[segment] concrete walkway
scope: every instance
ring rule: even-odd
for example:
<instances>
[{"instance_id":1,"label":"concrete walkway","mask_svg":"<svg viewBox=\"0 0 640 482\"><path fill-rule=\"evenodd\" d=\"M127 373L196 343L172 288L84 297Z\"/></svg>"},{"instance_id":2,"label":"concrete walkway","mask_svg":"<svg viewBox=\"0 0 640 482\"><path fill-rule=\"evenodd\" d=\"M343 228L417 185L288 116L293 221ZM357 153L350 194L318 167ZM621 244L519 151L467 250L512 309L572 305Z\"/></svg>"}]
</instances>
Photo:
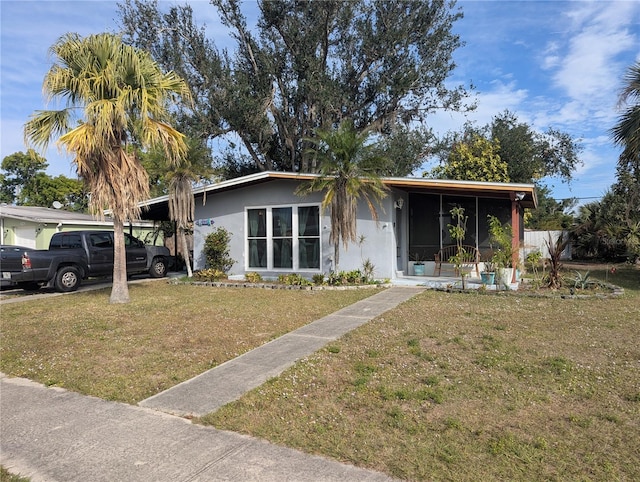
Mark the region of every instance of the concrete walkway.
<instances>
[{"instance_id":1,"label":"concrete walkway","mask_svg":"<svg viewBox=\"0 0 640 482\"><path fill-rule=\"evenodd\" d=\"M381 292L313 322L218 366L196 377L140 402L140 406L154 409L181 416L201 416L214 411L226 404L239 398L245 393L261 385L269 379L276 376L300 359L313 353L330 342L412 297L425 288L394 287Z\"/></svg>"},{"instance_id":2,"label":"concrete walkway","mask_svg":"<svg viewBox=\"0 0 640 482\"><path fill-rule=\"evenodd\" d=\"M300 481L391 481L388 476L265 442L251 437L193 424L186 419L163 413L202 414L213 410L279 373L298 359L312 353L329 342L422 291L418 288L391 288L297 330L141 403L142 407L107 401L56 388L48 388L28 380L0 375L0 463L12 472L30 477L33 482L80 481Z\"/></svg>"}]
</instances>

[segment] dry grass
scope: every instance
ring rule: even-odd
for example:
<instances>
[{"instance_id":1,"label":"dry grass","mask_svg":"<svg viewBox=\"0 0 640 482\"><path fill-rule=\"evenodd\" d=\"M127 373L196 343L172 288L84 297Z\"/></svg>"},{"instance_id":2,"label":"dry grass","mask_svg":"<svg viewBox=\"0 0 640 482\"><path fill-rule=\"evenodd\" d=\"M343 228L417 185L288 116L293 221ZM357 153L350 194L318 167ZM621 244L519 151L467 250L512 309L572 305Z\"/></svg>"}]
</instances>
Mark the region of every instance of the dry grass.
<instances>
[{"instance_id":1,"label":"dry grass","mask_svg":"<svg viewBox=\"0 0 640 482\"><path fill-rule=\"evenodd\" d=\"M199 421L256 436L411 480L640 480L640 271L620 270L608 280L625 287L626 295L619 299L560 299L426 292L352 332L239 400ZM0 370L108 399L136 402L295 328L367 296L375 291L312 292L230 289L153 284L131 286L131 305L107 305L108 291L1 306ZM604 273L592 270L592 275L604 279Z\"/></svg>"},{"instance_id":2,"label":"dry grass","mask_svg":"<svg viewBox=\"0 0 640 482\"><path fill-rule=\"evenodd\" d=\"M640 480L640 271L621 270L610 281L624 285L628 293L621 299L564 300L492 295L427 292L354 331L248 395L200 421L219 427L255 435L283 444L385 472L409 480Z\"/></svg>"},{"instance_id":3,"label":"dry grass","mask_svg":"<svg viewBox=\"0 0 640 482\"><path fill-rule=\"evenodd\" d=\"M281 335L373 294L377 290L347 291L317 291L238 289L226 289L181 285L173 286L160 282L129 286L132 303L125 305L108 305L108 290L10 304L1 306L0 349L0 370L11 376L21 376L49 385L54 385L106 399L134 403L170 387Z\"/></svg>"}]
</instances>

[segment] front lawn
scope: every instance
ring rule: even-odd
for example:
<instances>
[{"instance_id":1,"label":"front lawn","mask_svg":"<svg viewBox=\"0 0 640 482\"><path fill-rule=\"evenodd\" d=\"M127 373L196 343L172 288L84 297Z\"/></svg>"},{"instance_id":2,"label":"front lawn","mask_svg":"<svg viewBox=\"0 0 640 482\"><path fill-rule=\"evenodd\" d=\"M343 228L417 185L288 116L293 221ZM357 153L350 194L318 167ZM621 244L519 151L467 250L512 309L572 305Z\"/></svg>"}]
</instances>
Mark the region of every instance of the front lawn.
<instances>
[{"instance_id":1,"label":"front lawn","mask_svg":"<svg viewBox=\"0 0 640 482\"><path fill-rule=\"evenodd\" d=\"M217 288L170 284L158 282L130 285L131 304L113 305L108 304L109 289L38 300L28 300L1 306L0 343L0 371L12 376L21 376L49 385L55 385L104 399L135 403L308 323L375 293L376 289L343 291L314 291Z\"/></svg>"},{"instance_id":2,"label":"front lawn","mask_svg":"<svg viewBox=\"0 0 640 482\"><path fill-rule=\"evenodd\" d=\"M627 293L619 299L555 299L427 291L342 338L246 396L200 422L245 433L410 480L640 480L640 271L627 269L609 276L609 281L623 285ZM591 274L604 278L604 272Z\"/></svg>"},{"instance_id":3,"label":"front lawn","mask_svg":"<svg viewBox=\"0 0 640 482\"><path fill-rule=\"evenodd\" d=\"M540 298L515 294L425 292L336 341L249 394L199 422L252 435L411 480L640 480L640 270L620 269L607 280L626 288L624 297L605 299ZM376 292L372 291L301 291L174 286L158 282L131 286L132 304L108 305L108 290L1 306L0 371L108 399L134 403L291 330ZM606 274L593 269L590 275L604 280Z\"/></svg>"}]
</instances>

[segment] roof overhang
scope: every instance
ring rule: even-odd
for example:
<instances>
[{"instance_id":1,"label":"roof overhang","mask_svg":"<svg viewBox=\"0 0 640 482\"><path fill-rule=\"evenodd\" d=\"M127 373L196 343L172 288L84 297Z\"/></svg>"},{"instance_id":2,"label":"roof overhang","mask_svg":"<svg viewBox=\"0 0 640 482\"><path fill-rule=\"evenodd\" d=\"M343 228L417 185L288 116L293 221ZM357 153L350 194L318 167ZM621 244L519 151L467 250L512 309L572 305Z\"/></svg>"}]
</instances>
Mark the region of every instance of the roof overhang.
<instances>
[{"instance_id":1,"label":"roof overhang","mask_svg":"<svg viewBox=\"0 0 640 482\"><path fill-rule=\"evenodd\" d=\"M468 196L473 196L489 198L507 199L513 201L518 201L523 208L537 208L538 204L537 196L534 184L508 183L468 181L415 178L383 178L387 186L411 192L421 192L433 194Z\"/></svg>"},{"instance_id":2,"label":"roof overhang","mask_svg":"<svg viewBox=\"0 0 640 482\"><path fill-rule=\"evenodd\" d=\"M425 193L494 198L516 200L525 208L536 208L538 203L534 184L526 184L444 180L421 178L406 178L386 177L381 179L388 187L411 192L421 192ZM320 174L265 171L237 178L197 187L193 191L195 197L246 187L275 180L283 180L306 181L320 177ZM164 195L139 204L143 209L143 215L144 219L161 220L168 220L168 207L169 195Z\"/></svg>"}]
</instances>

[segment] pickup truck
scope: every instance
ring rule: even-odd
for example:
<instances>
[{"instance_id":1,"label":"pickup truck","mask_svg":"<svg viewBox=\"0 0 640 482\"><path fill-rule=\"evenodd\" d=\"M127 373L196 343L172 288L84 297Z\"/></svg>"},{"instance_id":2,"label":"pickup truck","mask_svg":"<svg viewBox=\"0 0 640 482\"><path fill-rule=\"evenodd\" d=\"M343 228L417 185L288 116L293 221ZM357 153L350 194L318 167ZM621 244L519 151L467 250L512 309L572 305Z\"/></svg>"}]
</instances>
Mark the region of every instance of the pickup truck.
<instances>
[{"instance_id":1,"label":"pickup truck","mask_svg":"<svg viewBox=\"0 0 640 482\"><path fill-rule=\"evenodd\" d=\"M36 289L42 286L52 287L61 292L76 291L84 278L108 276L112 274L114 260L112 231L71 231L55 233L50 240L49 250L19 249L3 249L0 261L0 268L2 279L11 282L24 289ZM127 276L147 272L153 277L159 278L165 276L173 258L166 247L146 245L135 237L125 233Z\"/></svg>"}]
</instances>

